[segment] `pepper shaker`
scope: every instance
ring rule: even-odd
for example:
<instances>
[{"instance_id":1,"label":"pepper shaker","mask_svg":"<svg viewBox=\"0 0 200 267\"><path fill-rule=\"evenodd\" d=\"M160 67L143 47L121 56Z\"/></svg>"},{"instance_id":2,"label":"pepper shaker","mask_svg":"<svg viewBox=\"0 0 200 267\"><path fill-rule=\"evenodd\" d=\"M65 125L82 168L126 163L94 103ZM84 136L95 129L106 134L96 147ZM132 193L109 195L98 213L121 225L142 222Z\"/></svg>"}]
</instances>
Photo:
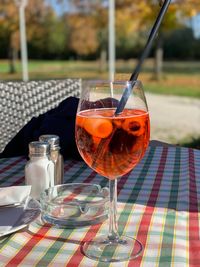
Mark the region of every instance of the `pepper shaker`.
<instances>
[{"instance_id":1,"label":"pepper shaker","mask_svg":"<svg viewBox=\"0 0 200 267\"><path fill-rule=\"evenodd\" d=\"M59 136L55 135L45 134L47 135L42 135L39 137L39 141L48 142L50 146L50 156L55 165L55 185L59 184L63 184L64 176L64 168L63 157L60 153L60 147Z\"/></svg>"}]
</instances>

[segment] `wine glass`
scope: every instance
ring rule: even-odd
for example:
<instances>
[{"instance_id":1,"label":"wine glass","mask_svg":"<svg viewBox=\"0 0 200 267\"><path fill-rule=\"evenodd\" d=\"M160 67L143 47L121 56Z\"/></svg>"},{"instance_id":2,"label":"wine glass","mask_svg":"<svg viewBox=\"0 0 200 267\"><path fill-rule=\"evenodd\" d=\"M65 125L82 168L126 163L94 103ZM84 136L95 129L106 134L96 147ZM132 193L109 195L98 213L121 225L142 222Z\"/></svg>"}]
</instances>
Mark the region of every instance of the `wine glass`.
<instances>
[{"instance_id":1,"label":"wine glass","mask_svg":"<svg viewBox=\"0 0 200 267\"><path fill-rule=\"evenodd\" d=\"M107 236L99 236L88 242L84 242L83 249L84 254L90 258L105 262L117 262L135 258L141 253L143 248L141 243L137 240L131 237L125 236L119 236L117 222L117 178L127 173L135 167L144 155L149 142L150 129L148 109L141 81L136 81L134 86L128 81L88 81L83 84L76 117L76 143L81 156L88 165L99 174L109 179L109 189L110 193L109 204L109 230ZM127 86L131 88L131 93L122 112L116 115L116 110L124 90Z\"/></svg>"}]
</instances>

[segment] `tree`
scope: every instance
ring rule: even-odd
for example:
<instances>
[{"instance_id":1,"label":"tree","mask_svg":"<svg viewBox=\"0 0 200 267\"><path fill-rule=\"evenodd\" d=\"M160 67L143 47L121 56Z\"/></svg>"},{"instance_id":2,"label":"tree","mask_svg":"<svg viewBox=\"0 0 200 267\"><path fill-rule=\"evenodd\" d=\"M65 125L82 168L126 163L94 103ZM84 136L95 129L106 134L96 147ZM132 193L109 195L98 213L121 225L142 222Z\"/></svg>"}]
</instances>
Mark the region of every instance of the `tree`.
<instances>
[{"instance_id":1,"label":"tree","mask_svg":"<svg viewBox=\"0 0 200 267\"><path fill-rule=\"evenodd\" d=\"M61 54L64 50L66 39L66 31L61 20L56 15L54 11L50 6L46 5L45 0L29 0L25 11L26 19L26 24L27 38L31 55L35 57L39 57L45 54L49 53L55 56ZM15 59L16 59L20 49L19 42L19 22L18 9L13 0L1 0L0 5L0 38L5 41L3 42L8 44L8 49L5 48L6 51L10 60L10 73L16 72L15 63ZM37 53L34 52L37 48Z\"/></svg>"},{"instance_id":2,"label":"tree","mask_svg":"<svg viewBox=\"0 0 200 267\"><path fill-rule=\"evenodd\" d=\"M140 50L144 46L146 39L146 35L142 33L145 32L147 28L147 24L144 21L144 17L150 13L149 7L144 1L116 0L116 39L117 53L117 57L120 57L120 53L124 53L128 52L128 56L135 57L137 56Z\"/></svg>"},{"instance_id":3,"label":"tree","mask_svg":"<svg viewBox=\"0 0 200 267\"><path fill-rule=\"evenodd\" d=\"M95 53L99 50L104 50L105 44L105 30L107 34L107 11L100 1L96 0L91 1L87 0L72 0L71 2L73 6L73 12L69 12L66 17L66 19L70 29L70 38L69 40L71 49L80 56L86 56Z\"/></svg>"},{"instance_id":4,"label":"tree","mask_svg":"<svg viewBox=\"0 0 200 267\"><path fill-rule=\"evenodd\" d=\"M36 0L31 0L29 5L27 9L27 35L29 46L31 49L31 56L35 58L39 58L48 56L56 57L63 53L65 47L67 31L63 22L55 13L52 8L43 4L39 0L39 4L37 6ZM37 55L35 55L35 51L37 51Z\"/></svg>"},{"instance_id":5,"label":"tree","mask_svg":"<svg viewBox=\"0 0 200 267\"><path fill-rule=\"evenodd\" d=\"M164 35L170 31L177 29L179 29L185 27L186 21L192 16L200 11L200 4L199 0L174 0L170 5L168 11L165 16L163 21L156 41L155 48L155 75L156 79L161 79L162 77L162 72L163 52L163 35ZM151 12L146 14L143 21L152 25L158 13L160 8L154 0L147 1L151 11ZM164 2L163 0L161 1Z\"/></svg>"},{"instance_id":6,"label":"tree","mask_svg":"<svg viewBox=\"0 0 200 267\"><path fill-rule=\"evenodd\" d=\"M78 14L72 14L68 19L68 20L70 27L70 48L74 51L79 55L82 56L80 55L86 56L95 52L97 52L96 51L98 47L97 32L95 28L95 24L94 20L92 16L88 16L84 14L76 15Z\"/></svg>"},{"instance_id":7,"label":"tree","mask_svg":"<svg viewBox=\"0 0 200 267\"><path fill-rule=\"evenodd\" d=\"M8 56L10 61L9 68L10 73L14 73L16 71L15 64L14 64L19 46L19 44L18 17L15 15L19 13L18 12L16 6L10 1L5 0L1 0L0 5L0 15L1 13L0 20L0 28L1 36L4 37L5 42L8 44Z\"/></svg>"},{"instance_id":8,"label":"tree","mask_svg":"<svg viewBox=\"0 0 200 267\"><path fill-rule=\"evenodd\" d=\"M169 59L177 59L181 60L183 59L192 60L198 57L198 50L199 50L197 46L199 46L199 41L194 38L193 32L191 28L187 27L183 28L182 28L174 30L166 34L165 33L163 45L165 53L165 56Z\"/></svg>"},{"instance_id":9,"label":"tree","mask_svg":"<svg viewBox=\"0 0 200 267\"><path fill-rule=\"evenodd\" d=\"M50 6L46 5L44 0L43 1L39 0L29 0L29 3L27 7L27 35L28 41L31 47L32 57L37 57L39 58L47 56L46 55L58 56L63 52L65 45L66 34L63 22L56 14L54 10ZM35 50L37 50L37 55L33 55Z\"/></svg>"}]
</instances>

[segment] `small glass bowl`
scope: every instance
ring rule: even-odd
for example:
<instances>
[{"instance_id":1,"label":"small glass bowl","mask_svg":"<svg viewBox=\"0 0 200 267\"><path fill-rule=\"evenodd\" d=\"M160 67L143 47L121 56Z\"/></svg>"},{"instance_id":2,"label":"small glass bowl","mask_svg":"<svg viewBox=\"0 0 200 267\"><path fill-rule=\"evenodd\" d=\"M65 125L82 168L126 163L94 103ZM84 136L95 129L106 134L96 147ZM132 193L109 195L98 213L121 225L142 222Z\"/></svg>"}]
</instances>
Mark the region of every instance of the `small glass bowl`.
<instances>
[{"instance_id":1,"label":"small glass bowl","mask_svg":"<svg viewBox=\"0 0 200 267\"><path fill-rule=\"evenodd\" d=\"M41 216L42 222L49 223L58 227L66 227L71 228L85 226L93 224L97 224L103 221L107 218L108 213L109 191L107 187L102 188L98 184L80 183L73 183L69 184L57 185L47 189L41 193L40 201L42 210Z\"/></svg>"}]
</instances>

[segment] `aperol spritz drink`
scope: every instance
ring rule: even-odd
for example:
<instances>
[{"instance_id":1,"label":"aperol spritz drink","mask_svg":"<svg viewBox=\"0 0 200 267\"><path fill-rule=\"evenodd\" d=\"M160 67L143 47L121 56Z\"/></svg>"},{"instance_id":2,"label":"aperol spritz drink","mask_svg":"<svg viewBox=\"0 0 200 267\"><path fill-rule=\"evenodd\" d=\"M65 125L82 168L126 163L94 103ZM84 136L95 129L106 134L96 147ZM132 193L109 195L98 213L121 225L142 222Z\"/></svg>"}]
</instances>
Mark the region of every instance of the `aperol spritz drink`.
<instances>
[{"instance_id":1,"label":"aperol spritz drink","mask_svg":"<svg viewBox=\"0 0 200 267\"><path fill-rule=\"evenodd\" d=\"M149 115L146 101L141 81L137 81L133 84L127 81L106 82L102 81L93 81L83 85L76 118L76 143L81 156L87 164L99 174L109 179L109 188L110 192L109 203L109 230L107 236L101 236L84 243L83 248L85 255L93 259L105 262L113 262L122 261L135 258L142 252L142 244L137 240L132 237L124 236L119 236L118 232L117 217L117 178L127 173L135 167L142 158L148 146L150 131ZM131 93L122 111L118 112L120 100L124 90L128 87Z\"/></svg>"},{"instance_id":2,"label":"aperol spritz drink","mask_svg":"<svg viewBox=\"0 0 200 267\"><path fill-rule=\"evenodd\" d=\"M76 135L79 152L87 164L92 168L94 168L96 172L109 179L114 179L125 174L134 168L144 154L148 145L149 139L149 117L148 112L141 110L124 109L122 113L118 116L114 116L115 109L110 109L106 108L104 109L99 109L82 111L77 114L76 125ZM101 156L98 155L99 146L102 142L102 140L105 140L101 152Z\"/></svg>"}]
</instances>

